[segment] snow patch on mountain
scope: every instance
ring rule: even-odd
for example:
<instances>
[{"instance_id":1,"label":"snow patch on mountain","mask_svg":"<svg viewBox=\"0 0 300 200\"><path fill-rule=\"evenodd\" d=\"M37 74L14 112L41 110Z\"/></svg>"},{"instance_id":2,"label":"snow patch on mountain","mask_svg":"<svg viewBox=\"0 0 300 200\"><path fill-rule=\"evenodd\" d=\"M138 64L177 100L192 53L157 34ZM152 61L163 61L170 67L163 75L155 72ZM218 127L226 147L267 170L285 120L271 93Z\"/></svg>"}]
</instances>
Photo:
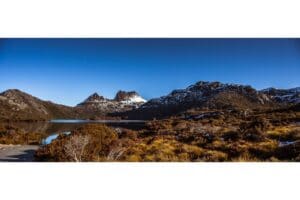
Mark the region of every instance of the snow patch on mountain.
<instances>
[{"instance_id":1,"label":"snow patch on mountain","mask_svg":"<svg viewBox=\"0 0 300 200\"><path fill-rule=\"evenodd\" d=\"M178 89L173 91L168 95L153 99L150 100L146 103L141 106L141 108L152 108L159 107L163 105L169 105L173 106L192 103L199 102L204 102L216 95L225 92L233 92L237 93L242 94L250 98L255 99L262 105L267 103L272 100L266 95L257 91L250 86L246 86L237 84L225 84L218 82L212 82L200 81L190 86L185 89Z\"/></svg>"},{"instance_id":2,"label":"snow patch on mountain","mask_svg":"<svg viewBox=\"0 0 300 200\"><path fill-rule=\"evenodd\" d=\"M138 95L133 95L135 96L130 97L126 100L121 101L122 103L129 104L140 103L144 103L148 101L142 98L142 97Z\"/></svg>"},{"instance_id":3,"label":"snow patch on mountain","mask_svg":"<svg viewBox=\"0 0 300 200\"><path fill-rule=\"evenodd\" d=\"M82 109L93 111L101 111L105 113L120 112L134 109L138 108L147 101L138 94L137 92L133 91L128 92L124 91L118 91L114 99L109 99L99 95L95 93L90 96L83 102L77 105L77 107L84 108Z\"/></svg>"}]
</instances>

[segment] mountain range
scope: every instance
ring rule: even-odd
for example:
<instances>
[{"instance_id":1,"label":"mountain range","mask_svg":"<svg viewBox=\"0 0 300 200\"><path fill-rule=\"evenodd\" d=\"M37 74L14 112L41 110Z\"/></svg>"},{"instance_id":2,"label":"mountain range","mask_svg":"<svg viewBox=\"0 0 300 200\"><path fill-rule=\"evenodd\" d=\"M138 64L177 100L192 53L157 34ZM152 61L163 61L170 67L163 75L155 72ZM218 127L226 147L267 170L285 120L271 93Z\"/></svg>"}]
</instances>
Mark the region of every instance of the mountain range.
<instances>
[{"instance_id":1,"label":"mountain range","mask_svg":"<svg viewBox=\"0 0 300 200\"><path fill-rule=\"evenodd\" d=\"M12 89L0 93L0 121L43 121L53 119L71 119L69 118L78 119L84 119L107 118L107 113L122 112L138 108L141 105L146 102L137 92L131 91L132 92L119 91L114 99L109 99L99 95L100 94L95 93L91 95L85 100L74 107L67 106L54 103L49 101L45 101L26 93L16 89Z\"/></svg>"},{"instance_id":2,"label":"mountain range","mask_svg":"<svg viewBox=\"0 0 300 200\"><path fill-rule=\"evenodd\" d=\"M266 110L294 106L299 107L300 99L300 88L284 89L280 89L270 88L258 91L250 86L234 84L226 84L218 82L208 82L200 81L184 89L175 90L167 95L147 101L134 91L127 92L125 91L120 91L116 94L114 99L109 99L102 96L97 93L92 94L85 100L74 107L60 105L49 101L45 101L19 90L8 90L0 94L0 121L37 121L61 118L68 119L72 118L81 119L92 119L114 117L133 119L148 119L169 117L192 109L205 110L240 110L244 111L251 110Z\"/></svg>"}]
</instances>

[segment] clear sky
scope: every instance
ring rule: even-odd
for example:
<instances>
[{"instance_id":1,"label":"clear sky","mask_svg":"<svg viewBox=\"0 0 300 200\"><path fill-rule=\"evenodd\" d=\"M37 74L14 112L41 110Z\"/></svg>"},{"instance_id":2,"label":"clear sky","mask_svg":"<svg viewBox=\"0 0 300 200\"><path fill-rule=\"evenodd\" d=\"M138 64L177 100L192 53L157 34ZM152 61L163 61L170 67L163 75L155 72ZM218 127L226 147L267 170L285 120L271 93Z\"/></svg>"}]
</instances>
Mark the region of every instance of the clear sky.
<instances>
[{"instance_id":1,"label":"clear sky","mask_svg":"<svg viewBox=\"0 0 300 200\"><path fill-rule=\"evenodd\" d=\"M22 90L40 98L68 105L75 105L87 98L91 93L95 92L112 99L118 90L134 90L140 93L146 99L166 95L174 89L184 88L200 80L209 81L219 81L227 83L235 83L251 85L258 90L268 87L288 88L300 86L300 39L0 39L0 91L16 88Z\"/></svg>"}]
</instances>

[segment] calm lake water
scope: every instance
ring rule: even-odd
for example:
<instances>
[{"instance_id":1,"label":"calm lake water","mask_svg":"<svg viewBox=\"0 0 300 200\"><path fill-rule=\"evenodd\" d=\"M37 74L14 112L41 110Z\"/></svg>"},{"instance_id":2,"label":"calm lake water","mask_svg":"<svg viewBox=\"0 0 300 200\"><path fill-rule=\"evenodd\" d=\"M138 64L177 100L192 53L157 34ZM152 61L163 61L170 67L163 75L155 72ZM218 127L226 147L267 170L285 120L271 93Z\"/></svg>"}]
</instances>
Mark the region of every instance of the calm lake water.
<instances>
[{"instance_id":1,"label":"calm lake water","mask_svg":"<svg viewBox=\"0 0 300 200\"><path fill-rule=\"evenodd\" d=\"M58 119L56 120L51 120L50 123L54 123L71 124L76 124L93 123L111 124L132 124L141 123L145 123L145 121L141 120L82 120L72 119L68 120L64 119Z\"/></svg>"},{"instance_id":2,"label":"calm lake water","mask_svg":"<svg viewBox=\"0 0 300 200\"><path fill-rule=\"evenodd\" d=\"M42 145L50 144L53 140L57 138L60 133L67 134L65 135L70 134L73 130L82 126L85 124L94 124L96 123L101 124L105 124L113 128L126 128L135 130L139 130L143 128L145 125L145 121L137 120L79 120L75 119L69 120L62 119L58 119L56 120L52 120L48 122L30 122L32 123L26 122L10 123L8 124L19 129L27 133L31 132L32 133L36 133L45 135L44 139L41 141Z\"/></svg>"}]
</instances>

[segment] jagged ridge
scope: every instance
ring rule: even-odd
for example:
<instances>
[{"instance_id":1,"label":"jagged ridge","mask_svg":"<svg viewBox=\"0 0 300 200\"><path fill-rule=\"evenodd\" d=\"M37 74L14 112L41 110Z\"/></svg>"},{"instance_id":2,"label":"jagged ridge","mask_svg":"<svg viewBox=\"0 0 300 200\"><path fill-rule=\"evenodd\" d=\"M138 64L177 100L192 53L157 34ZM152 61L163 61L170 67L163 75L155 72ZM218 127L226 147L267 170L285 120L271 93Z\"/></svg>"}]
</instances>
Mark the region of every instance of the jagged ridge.
<instances>
[{"instance_id":1,"label":"jagged ridge","mask_svg":"<svg viewBox=\"0 0 300 200\"><path fill-rule=\"evenodd\" d=\"M261 91L261 92L270 96L271 98L277 102L282 103L290 103L295 104L300 103L300 87L296 87L298 88L287 89L283 89L269 88L262 90Z\"/></svg>"},{"instance_id":2,"label":"jagged ridge","mask_svg":"<svg viewBox=\"0 0 300 200\"><path fill-rule=\"evenodd\" d=\"M211 110L216 109L238 109L242 110L265 109L277 106L275 102L267 95L254 89L250 86L231 84L225 84L218 82L208 82L200 81L195 84L190 86L185 89L176 90L172 91L169 95L154 99L149 100L149 101L141 106L138 110L126 113L130 118L141 118L150 119L156 117L163 117L170 116L189 109L196 108Z\"/></svg>"},{"instance_id":3,"label":"jagged ridge","mask_svg":"<svg viewBox=\"0 0 300 200\"><path fill-rule=\"evenodd\" d=\"M83 102L77 105L77 108L79 108L88 112L95 112L103 114L101 115L106 115L107 113L122 112L138 108L140 106L146 102L138 93L134 91L128 92L123 91L119 91L116 95L114 99L108 99L101 96L97 93L95 93L90 96Z\"/></svg>"}]
</instances>

